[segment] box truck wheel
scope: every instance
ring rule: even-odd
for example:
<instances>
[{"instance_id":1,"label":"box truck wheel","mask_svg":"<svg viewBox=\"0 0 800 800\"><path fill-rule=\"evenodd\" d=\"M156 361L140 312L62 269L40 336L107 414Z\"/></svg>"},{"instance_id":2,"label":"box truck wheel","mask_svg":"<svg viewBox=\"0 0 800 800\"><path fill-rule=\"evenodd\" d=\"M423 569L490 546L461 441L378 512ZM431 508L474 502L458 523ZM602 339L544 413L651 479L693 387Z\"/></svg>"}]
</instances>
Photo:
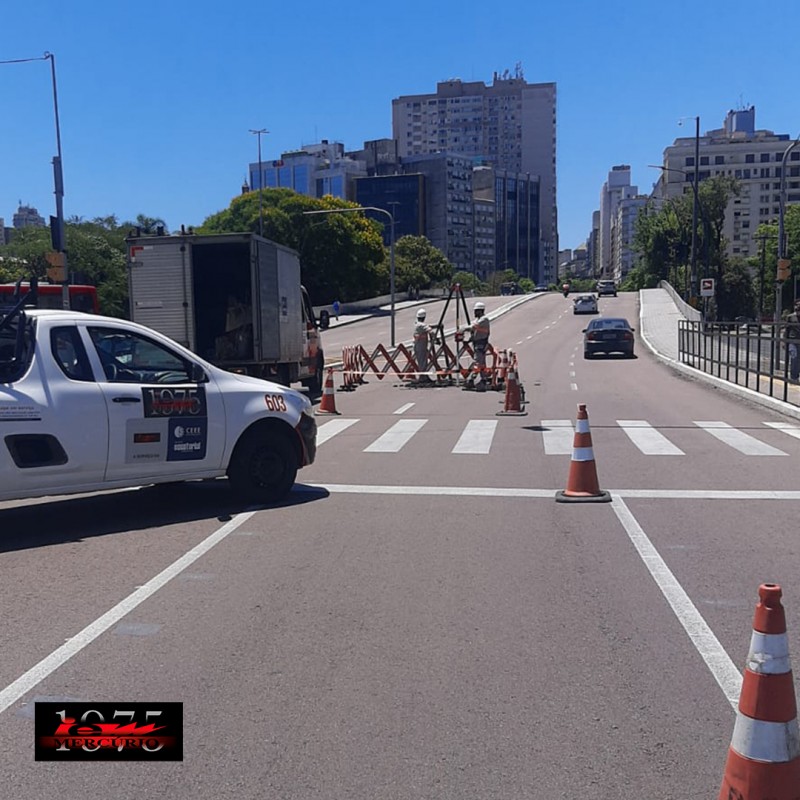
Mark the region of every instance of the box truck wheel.
<instances>
[{"instance_id":1,"label":"box truck wheel","mask_svg":"<svg viewBox=\"0 0 800 800\"><path fill-rule=\"evenodd\" d=\"M324 378L324 361L322 357L318 357L313 377L307 379L304 383L312 394L320 393L322 390Z\"/></svg>"},{"instance_id":2,"label":"box truck wheel","mask_svg":"<svg viewBox=\"0 0 800 800\"><path fill-rule=\"evenodd\" d=\"M268 429L258 428L246 433L236 445L228 470L228 477L234 492L250 502L269 503L283 499L289 492L294 483L298 469L298 453L291 441L283 433Z\"/></svg>"}]
</instances>

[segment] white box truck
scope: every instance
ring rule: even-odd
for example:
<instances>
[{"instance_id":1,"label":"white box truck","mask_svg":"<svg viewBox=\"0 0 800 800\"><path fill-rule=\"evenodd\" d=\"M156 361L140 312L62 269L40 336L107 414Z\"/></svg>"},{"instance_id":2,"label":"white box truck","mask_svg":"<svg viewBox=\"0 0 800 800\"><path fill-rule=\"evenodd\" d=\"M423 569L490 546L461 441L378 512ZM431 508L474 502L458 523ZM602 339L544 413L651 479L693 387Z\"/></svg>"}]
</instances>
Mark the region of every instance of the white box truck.
<instances>
[{"instance_id":1,"label":"white box truck","mask_svg":"<svg viewBox=\"0 0 800 800\"><path fill-rule=\"evenodd\" d=\"M303 382L313 393L321 390L325 360L313 308L301 281L299 255L293 250L251 233L200 235L183 233L175 235L139 235L127 237L129 293L132 320L165 334L208 361L225 369L282 383Z\"/></svg>"}]
</instances>

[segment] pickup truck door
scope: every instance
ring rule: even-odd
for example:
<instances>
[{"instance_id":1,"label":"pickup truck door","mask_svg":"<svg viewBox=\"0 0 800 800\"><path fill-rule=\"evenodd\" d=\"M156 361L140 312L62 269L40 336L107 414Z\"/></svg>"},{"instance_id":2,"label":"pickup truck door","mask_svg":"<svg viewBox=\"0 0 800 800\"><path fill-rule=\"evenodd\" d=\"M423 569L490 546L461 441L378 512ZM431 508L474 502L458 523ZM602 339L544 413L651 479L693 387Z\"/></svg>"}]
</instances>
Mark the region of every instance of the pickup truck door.
<instances>
[{"instance_id":1,"label":"pickup truck door","mask_svg":"<svg viewBox=\"0 0 800 800\"><path fill-rule=\"evenodd\" d=\"M1 491L31 496L44 490L54 493L70 491L73 487L102 483L106 467L108 424L105 400L92 371L75 324L54 324L48 321L39 321L34 356L30 367L20 379L0 385L0 421L3 425L4 443L0 457Z\"/></svg>"},{"instance_id":2,"label":"pickup truck door","mask_svg":"<svg viewBox=\"0 0 800 800\"><path fill-rule=\"evenodd\" d=\"M109 423L109 443L105 481L115 481L170 477L180 480L194 476L201 477L221 468L226 436L225 411L221 394L212 375L205 374L202 382L191 381L193 362L163 342L123 327L90 324L85 326L85 333L105 400Z\"/></svg>"}]
</instances>

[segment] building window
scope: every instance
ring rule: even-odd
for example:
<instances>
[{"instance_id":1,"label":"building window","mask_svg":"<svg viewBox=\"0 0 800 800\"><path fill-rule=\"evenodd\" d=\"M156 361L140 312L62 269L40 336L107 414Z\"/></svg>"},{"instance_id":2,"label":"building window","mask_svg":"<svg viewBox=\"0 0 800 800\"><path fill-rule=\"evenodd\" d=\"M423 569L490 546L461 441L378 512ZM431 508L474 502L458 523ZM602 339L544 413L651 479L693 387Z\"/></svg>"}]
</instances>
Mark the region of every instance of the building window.
<instances>
[{"instance_id":1,"label":"building window","mask_svg":"<svg viewBox=\"0 0 800 800\"><path fill-rule=\"evenodd\" d=\"M760 160L762 163L770 161L769 160L769 153L761 153L760 156Z\"/></svg>"},{"instance_id":2,"label":"building window","mask_svg":"<svg viewBox=\"0 0 800 800\"><path fill-rule=\"evenodd\" d=\"M695 162L693 157L686 157L685 160L685 166L694 166Z\"/></svg>"},{"instance_id":3,"label":"building window","mask_svg":"<svg viewBox=\"0 0 800 800\"><path fill-rule=\"evenodd\" d=\"M700 159L700 165L702 166L709 165L709 157L707 156L701 156Z\"/></svg>"},{"instance_id":4,"label":"building window","mask_svg":"<svg viewBox=\"0 0 800 800\"><path fill-rule=\"evenodd\" d=\"M745 159L745 163L754 163L755 159L755 155L753 154L746 154Z\"/></svg>"},{"instance_id":5,"label":"building window","mask_svg":"<svg viewBox=\"0 0 800 800\"><path fill-rule=\"evenodd\" d=\"M723 155L719 155L715 156L715 162L714 160L715 165L720 165L725 163Z\"/></svg>"}]
</instances>

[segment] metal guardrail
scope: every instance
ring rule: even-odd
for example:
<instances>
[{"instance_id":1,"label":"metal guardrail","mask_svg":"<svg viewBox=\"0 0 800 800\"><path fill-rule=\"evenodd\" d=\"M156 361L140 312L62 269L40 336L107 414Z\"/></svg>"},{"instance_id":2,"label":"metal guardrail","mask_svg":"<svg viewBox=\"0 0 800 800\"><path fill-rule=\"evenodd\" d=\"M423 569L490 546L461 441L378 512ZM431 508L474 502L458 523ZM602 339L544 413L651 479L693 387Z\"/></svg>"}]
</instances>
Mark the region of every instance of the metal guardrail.
<instances>
[{"instance_id":1,"label":"metal guardrail","mask_svg":"<svg viewBox=\"0 0 800 800\"><path fill-rule=\"evenodd\" d=\"M721 379L800 407L800 391L790 380L789 347L790 341L786 337L787 323L767 324L727 322L711 323L680 320L678 328L678 353L680 362ZM800 340L792 340L797 342L800 349Z\"/></svg>"}]
</instances>

